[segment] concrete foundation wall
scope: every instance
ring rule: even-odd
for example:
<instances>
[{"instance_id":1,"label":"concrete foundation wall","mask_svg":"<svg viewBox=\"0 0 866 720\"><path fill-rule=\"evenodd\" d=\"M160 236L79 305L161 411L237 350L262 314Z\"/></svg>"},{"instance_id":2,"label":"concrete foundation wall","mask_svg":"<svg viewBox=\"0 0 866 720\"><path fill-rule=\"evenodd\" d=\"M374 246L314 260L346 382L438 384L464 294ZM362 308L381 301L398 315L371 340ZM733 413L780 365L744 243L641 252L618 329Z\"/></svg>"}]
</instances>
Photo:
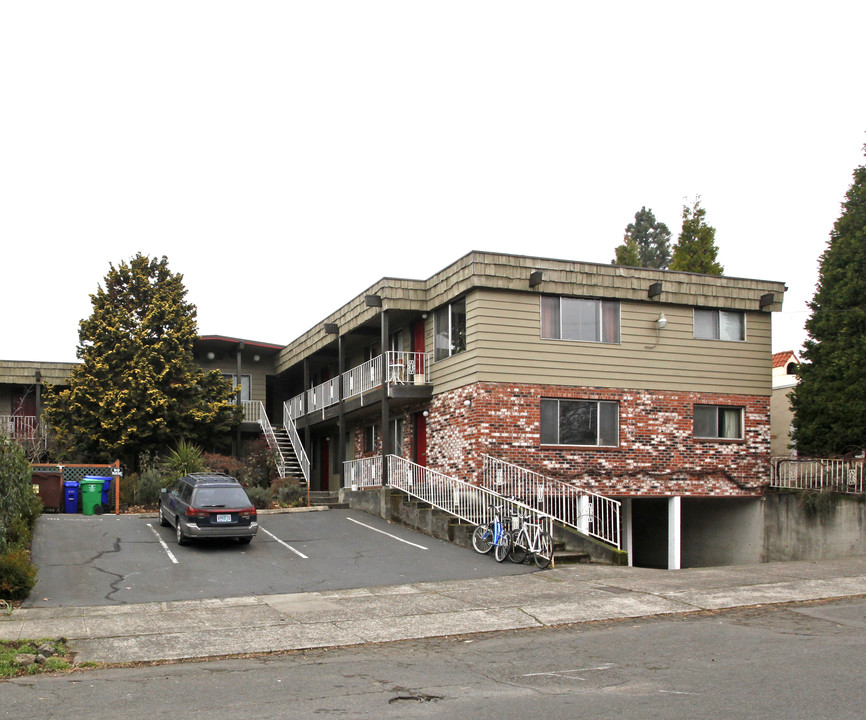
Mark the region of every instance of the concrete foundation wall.
<instances>
[{"instance_id":1,"label":"concrete foundation wall","mask_svg":"<svg viewBox=\"0 0 866 720\"><path fill-rule=\"evenodd\" d=\"M757 563L762 561L764 534L762 506L764 502L761 498L718 500L706 498L682 498L682 543L681 564L683 568Z\"/></svg>"},{"instance_id":2,"label":"concrete foundation wall","mask_svg":"<svg viewBox=\"0 0 866 720\"><path fill-rule=\"evenodd\" d=\"M834 559L866 554L866 503L854 496L845 495L786 493L767 496L764 501L763 523L765 551L761 559L766 562L792 560L811 560Z\"/></svg>"}]
</instances>

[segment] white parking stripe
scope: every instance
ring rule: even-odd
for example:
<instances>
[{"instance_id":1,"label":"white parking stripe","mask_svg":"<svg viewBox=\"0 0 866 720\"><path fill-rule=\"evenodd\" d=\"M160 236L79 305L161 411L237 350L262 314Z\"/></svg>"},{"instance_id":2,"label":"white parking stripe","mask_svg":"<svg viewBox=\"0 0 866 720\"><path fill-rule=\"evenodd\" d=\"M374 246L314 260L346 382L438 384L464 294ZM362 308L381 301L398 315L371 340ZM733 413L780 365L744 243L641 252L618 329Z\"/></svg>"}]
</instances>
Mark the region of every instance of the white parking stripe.
<instances>
[{"instance_id":1,"label":"white parking stripe","mask_svg":"<svg viewBox=\"0 0 866 720\"><path fill-rule=\"evenodd\" d=\"M285 542L275 536L260 525L259 524L259 529L266 534L272 538L278 543L282 545L296 554L300 557L304 559L310 559L305 555Z\"/></svg>"},{"instance_id":2,"label":"white parking stripe","mask_svg":"<svg viewBox=\"0 0 866 720\"><path fill-rule=\"evenodd\" d=\"M387 536L391 538L426 551L428 548L406 540L368 525L349 517L345 518L363 527L364 527Z\"/></svg>"},{"instance_id":3,"label":"white parking stripe","mask_svg":"<svg viewBox=\"0 0 866 720\"><path fill-rule=\"evenodd\" d=\"M156 537L159 543L165 551L168 556L175 565L180 563L170 550L151 523L147 523L148 527L149 527Z\"/></svg>"}]
</instances>

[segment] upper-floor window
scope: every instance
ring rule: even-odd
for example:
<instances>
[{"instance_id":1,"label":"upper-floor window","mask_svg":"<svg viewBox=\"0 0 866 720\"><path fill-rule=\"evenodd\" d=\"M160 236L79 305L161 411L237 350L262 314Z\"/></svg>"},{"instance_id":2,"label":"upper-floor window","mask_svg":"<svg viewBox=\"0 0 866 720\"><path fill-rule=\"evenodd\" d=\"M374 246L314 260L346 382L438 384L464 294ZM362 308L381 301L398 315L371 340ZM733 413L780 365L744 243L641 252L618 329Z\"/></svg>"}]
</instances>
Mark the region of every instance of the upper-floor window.
<instances>
[{"instance_id":1,"label":"upper-floor window","mask_svg":"<svg viewBox=\"0 0 866 720\"><path fill-rule=\"evenodd\" d=\"M541 444L555 445L618 446L618 403L605 401L541 399Z\"/></svg>"},{"instance_id":2,"label":"upper-floor window","mask_svg":"<svg viewBox=\"0 0 866 720\"><path fill-rule=\"evenodd\" d=\"M436 310L434 318L434 357L436 361L447 358L466 349L466 303L464 298L444 305Z\"/></svg>"},{"instance_id":3,"label":"upper-floor window","mask_svg":"<svg viewBox=\"0 0 866 720\"><path fill-rule=\"evenodd\" d=\"M745 316L743 312L737 311L694 309L694 337L698 339L741 341L745 340Z\"/></svg>"},{"instance_id":4,"label":"upper-floor window","mask_svg":"<svg viewBox=\"0 0 866 720\"><path fill-rule=\"evenodd\" d=\"M249 402L251 399L251 375L241 375L241 402ZM223 377L230 381L234 389L238 386L237 379L237 375L233 374L223 373Z\"/></svg>"},{"instance_id":5,"label":"upper-floor window","mask_svg":"<svg viewBox=\"0 0 866 720\"><path fill-rule=\"evenodd\" d=\"M620 305L619 301L549 296L541 296L541 336L545 339L556 339L611 343L620 343Z\"/></svg>"},{"instance_id":6,"label":"upper-floor window","mask_svg":"<svg viewBox=\"0 0 866 720\"><path fill-rule=\"evenodd\" d=\"M694 405L694 436L698 438L717 439L743 439L743 407L730 407L710 405Z\"/></svg>"}]
</instances>

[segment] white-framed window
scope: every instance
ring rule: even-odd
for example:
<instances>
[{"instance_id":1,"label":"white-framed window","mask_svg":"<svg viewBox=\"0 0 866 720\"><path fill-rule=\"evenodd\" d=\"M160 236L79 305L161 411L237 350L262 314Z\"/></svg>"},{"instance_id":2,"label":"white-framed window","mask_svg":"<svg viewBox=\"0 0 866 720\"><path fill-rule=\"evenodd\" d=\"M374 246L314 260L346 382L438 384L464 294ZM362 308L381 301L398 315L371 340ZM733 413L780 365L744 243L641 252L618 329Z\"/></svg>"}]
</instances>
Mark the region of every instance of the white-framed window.
<instances>
[{"instance_id":1,"label":"white-framed window","mask_svg":"<svg viewBox=\"0 0 866 720\"><path fill-rule=\"evenodd\" d=\"M694 309L694 338L701 339L736 341L744 341L746 336L746 329L745 314L740 311L732 311L713 309Z\"/></svg>"},{"instance_id":2,"label":"white-framed window","mask_svg":"<svg viewBox=\"0 0 866 720\"><path fill-rule=\"evenodd\" d=\"M464 298L442 306L435 311L434 320L434 360L439 361L466 350L466 302Z\"/></svg>"},{"instance_id":3,"label":"white-framed window","mask_svg":"<svg viewBox=\"0 0 866 720\"><path fill-rule=\"evenodd\" d=\"M251 399L251 375L241 375L241 402L249 402ZM233 388L238 387L237 376L233 374L223 373L223 376L231 383Z\"/></svg>"},{"instance_id":4,"label":"white-framed window","mask_svg":"<svg viewBox=\"0 0 866 720\"><path fill-rule=\"evenodd\" d=\"M620 343L620 301L552 296L541 296L541 335L543 339L556 339L608 343Z\"/></svg>"},{"instance_id":5,"label":"white-framed window","mask_svg":"<svg viewBox=\"0 0 866 720\"><path fill-rule=\"evenodd\" d=\"M695 438L712 439L743 439L743 408L739 407L708 405L694 405L694 434Z\"/></svg>"},{"instance_id":6,"label":"white-framed window","mask_svg":"<svg viewBox=\"0 0 866 720\"><path fill-rule=\"evenodd\" d=\"M541 399L541 445L569 445L614 447L618 445L618 403L609 401L553 399Z\"/></svg>"}]
</instances>

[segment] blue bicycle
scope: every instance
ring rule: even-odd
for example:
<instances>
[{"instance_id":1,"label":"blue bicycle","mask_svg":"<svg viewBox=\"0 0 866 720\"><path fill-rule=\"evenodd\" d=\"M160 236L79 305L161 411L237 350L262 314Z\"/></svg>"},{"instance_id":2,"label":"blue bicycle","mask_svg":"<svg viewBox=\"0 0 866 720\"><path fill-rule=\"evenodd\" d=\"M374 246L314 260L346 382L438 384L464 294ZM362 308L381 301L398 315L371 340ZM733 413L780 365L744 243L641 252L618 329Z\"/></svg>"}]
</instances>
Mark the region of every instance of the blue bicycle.
<instances>
[{"instance_id":1,"label":"blue bicycle","mask_svg":"<svg viewBox=\"0 0 866 720\"><path fill-rule=\"evenodd\" d=\"M473 549L482 554L487 554L495 547L494 557L498 562L503 562L510 552L512 545L512 540L510 531L506 529L502 521L502 507L491 508L493 516L492 520L486 523L478 525L473 532L472 539Z\"/></svg>"}]
</instances>

